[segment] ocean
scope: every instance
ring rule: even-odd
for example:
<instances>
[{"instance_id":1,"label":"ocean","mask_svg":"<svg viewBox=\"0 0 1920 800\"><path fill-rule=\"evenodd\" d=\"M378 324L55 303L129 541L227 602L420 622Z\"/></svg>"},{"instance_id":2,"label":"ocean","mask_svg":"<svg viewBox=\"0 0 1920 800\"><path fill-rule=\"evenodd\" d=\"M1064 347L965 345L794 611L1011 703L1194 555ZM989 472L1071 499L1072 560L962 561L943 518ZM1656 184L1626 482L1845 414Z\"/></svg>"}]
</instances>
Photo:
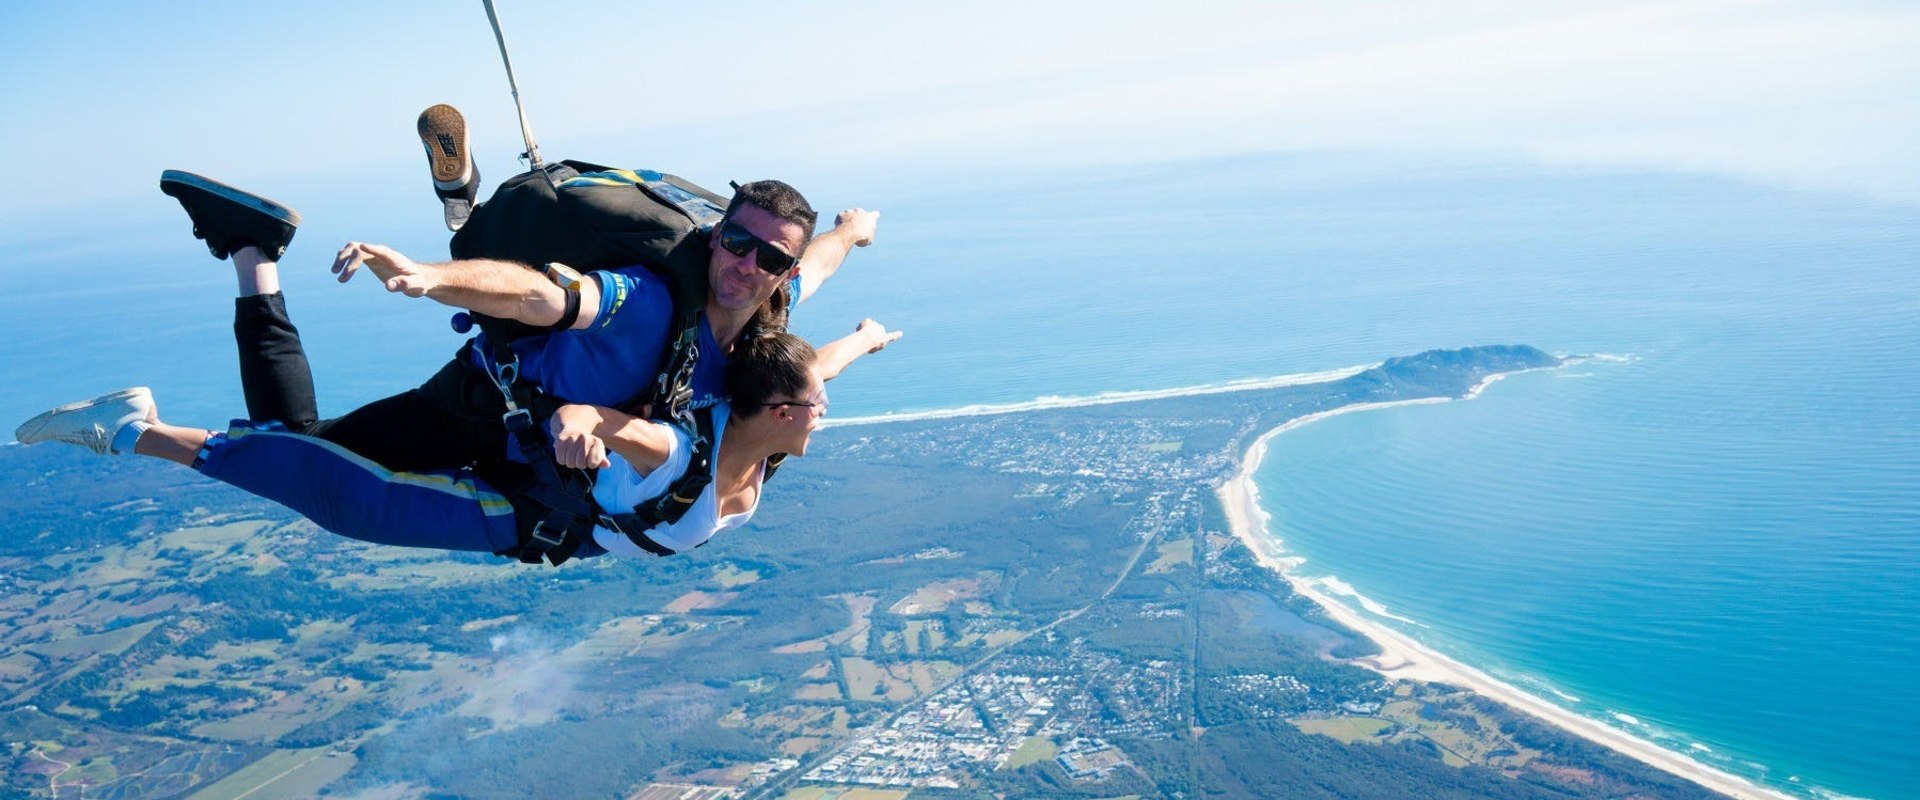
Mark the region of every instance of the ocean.
<instances>
[{"instance_id":1,"label":"ocean","mask_svg":"<svg viewBox=\"0 0 1920 800\"><path fill-rule=\"evenodd\" d=\"M1257 479L1275 531L1306 567L1388 609L1405 629L1441 650L1582 712L1792 793L1916 798L1919 694L1903 676L1920 642L1920 226L1915 208L1683 174L1571 171L1495 162L1390 161L1334 152L1040 174L790 175L825 210L860 204L883 210L880 237L798 314L796 327L817 342L873 315L907 337L834 383L834 415L852 416L1198 385L1352 366L1437 347L1514 342L1607 358L1499 382L1473 402L1391 409L1328 419L1276 438ZM205 255L170 200L153 191L87 209L54 209L0 222L10 292L2 297L0 420L19 420L49 406L135 383L152 385L169 421L214 426L241 412L229 336L231 275ZM309 221L285 263L285 287L314 359L324 412L336 412L419 382L459 344L441 307L385 294L370 282L335 286L324 265L349 236L387 242L425 259L445 252L436 212L411 162L373 165L355 180L311 175L257 188L304 211Z\"/></svg>"}]
</instances>

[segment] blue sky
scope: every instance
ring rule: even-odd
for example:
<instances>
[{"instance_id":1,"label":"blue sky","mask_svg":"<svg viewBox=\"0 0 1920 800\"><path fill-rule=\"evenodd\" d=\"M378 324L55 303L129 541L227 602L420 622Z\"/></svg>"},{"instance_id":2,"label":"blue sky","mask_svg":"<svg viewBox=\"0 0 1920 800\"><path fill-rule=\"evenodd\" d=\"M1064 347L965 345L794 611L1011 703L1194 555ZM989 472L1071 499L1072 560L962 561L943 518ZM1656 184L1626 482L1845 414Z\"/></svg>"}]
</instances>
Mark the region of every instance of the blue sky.
<instances>
[{"instance_id":1,"label":"blue sky","mask_svg":"<svg viewBox=\"0 0 1920 800\"><path fill-rule=\"evenodd\" d=\"M1361 2L1077 3L971 2L963 9L888 3L499 2L537 134L549 152L602 154L633 163L669 163L708 183L739 175L898 173L1115 164L1248 153L1336 150L1706 173L1911 203L1920 196L1920 6L1887 2ZM0 150L67 178L0 198L0 223L104 198L147 194L159 169L184 166L255 186L293 175L322 179L418 158L411 119L426 104L452 101L474 120L476 153L501 176L518 147L504 80L479 1L345 2L14 4L0 14L1 103Z\"/></svg>"}]
</instances>

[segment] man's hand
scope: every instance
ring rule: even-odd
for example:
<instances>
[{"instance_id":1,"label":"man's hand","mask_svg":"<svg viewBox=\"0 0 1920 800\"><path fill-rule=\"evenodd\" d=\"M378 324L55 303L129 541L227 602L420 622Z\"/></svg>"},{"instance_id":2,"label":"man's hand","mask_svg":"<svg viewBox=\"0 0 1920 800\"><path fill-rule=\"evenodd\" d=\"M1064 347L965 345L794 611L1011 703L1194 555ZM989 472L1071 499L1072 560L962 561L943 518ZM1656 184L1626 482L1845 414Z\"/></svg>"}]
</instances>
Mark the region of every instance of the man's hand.
<instances>
[{"instance_id":1,"label":"man's hand","mask_svg":"<svg viewBox=\"0 0 1920 800\"><path fill-rule=\"evenodd\" d=\"M384 245L349 242L338 253L332 267L340 282L346 283L363 264L382 281L388 291L405 294L410 297L422 297L439 284L434 265L423 265Z\"/></svg>"},{"instance_id":2,"label":"man's hand","mask_svg":"<svg viewBox=\"0 0 1920 800\"><path fill-rule=\"evenodd\" d=\"M562 406L550 419L549 428L554 440L555 460L560 466L579 469L605 468L609 466L605 441L591 432L599 417L586 407L573 405Z\"/></svg>"},{"instance_id":3,"label":"man's hand","mask_svg":"<svg viewBox=\"0 0 1920 800\"><path fill-rule=\"evenodd\" d=\"M866 353L876 353L903 336L903 332L897 330L889 332L883 325L872 319L868 318L863 320L856 328L856 334L864 337L871 343Z\"/></svg>"},{"instance_id":4,"label":"man's hand","mask_svg":"<svg viewBox=\"0 0 1920 800\"><path fill-rule=\"evenodd\" d=\"M875 235L880 212L855 208L841 211L835 218L835 231L844 229L847 236L852 237L853 244L860 247L865 247L871 244Z\"/></svg>"}]
</instances>

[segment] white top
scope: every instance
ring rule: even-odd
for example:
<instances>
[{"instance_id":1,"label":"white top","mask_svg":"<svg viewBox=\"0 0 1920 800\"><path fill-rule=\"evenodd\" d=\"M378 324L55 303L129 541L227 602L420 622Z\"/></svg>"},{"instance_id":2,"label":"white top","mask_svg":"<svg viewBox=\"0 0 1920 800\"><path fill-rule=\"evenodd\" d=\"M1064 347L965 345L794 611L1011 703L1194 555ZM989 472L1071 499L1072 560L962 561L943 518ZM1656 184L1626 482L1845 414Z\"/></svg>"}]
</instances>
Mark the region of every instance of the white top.
<instances>
[{"instance_id":1,"label":"white top","mask_svg":"<svg viewBox=\"0 0 1920 800\"><path fill-rule=\"evenodd\" d=\"M654 420L673 433L667 458L661 466L649 473L642 473L623 457L611 452L607 456L611 466L599 470L592 497L607 512L627 512L642 502L662 495L674 480L684 472L691 458L690 436L682 429ZM753 506L741 513L720 517L715 483L709 483L683 517L677 522L661 524L647 531L648 538L676 552L685 552L705 542L718 533L744 525L757 510L758 491ZM596 527L593 534L597 544L613 555L652 558L654 554L643 550L624 534L602 527ZM719 442L729 417L729 405L721 403L714 406L714 438ZM719 462L719 449L716 445L712 462L716 470ZM763 480L764 471L755 481Z\"/></svg>"}]
</instances>

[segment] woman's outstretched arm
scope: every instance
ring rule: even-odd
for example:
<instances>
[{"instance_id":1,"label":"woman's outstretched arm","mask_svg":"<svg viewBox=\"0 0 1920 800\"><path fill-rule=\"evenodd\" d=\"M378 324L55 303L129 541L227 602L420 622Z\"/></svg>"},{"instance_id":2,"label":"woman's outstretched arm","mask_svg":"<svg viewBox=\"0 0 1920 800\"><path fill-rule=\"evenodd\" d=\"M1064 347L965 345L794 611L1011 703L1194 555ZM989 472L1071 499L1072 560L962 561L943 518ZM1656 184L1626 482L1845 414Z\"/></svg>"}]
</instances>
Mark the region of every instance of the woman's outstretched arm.
<instances>
[{"instance_id":1,"label":"woman's outstretched arm","mask_svg":"<svg viewBox=\"0 0 1920 800\"><path fill-rule=\"evenodd\" d=\"M822 380L831 380L849 365L864 355L878 352L904 335L901 331L888 331L883 325L870 318L859 323L855 332L816 349L817 364Z\"/></svg>"}]
</instances>

